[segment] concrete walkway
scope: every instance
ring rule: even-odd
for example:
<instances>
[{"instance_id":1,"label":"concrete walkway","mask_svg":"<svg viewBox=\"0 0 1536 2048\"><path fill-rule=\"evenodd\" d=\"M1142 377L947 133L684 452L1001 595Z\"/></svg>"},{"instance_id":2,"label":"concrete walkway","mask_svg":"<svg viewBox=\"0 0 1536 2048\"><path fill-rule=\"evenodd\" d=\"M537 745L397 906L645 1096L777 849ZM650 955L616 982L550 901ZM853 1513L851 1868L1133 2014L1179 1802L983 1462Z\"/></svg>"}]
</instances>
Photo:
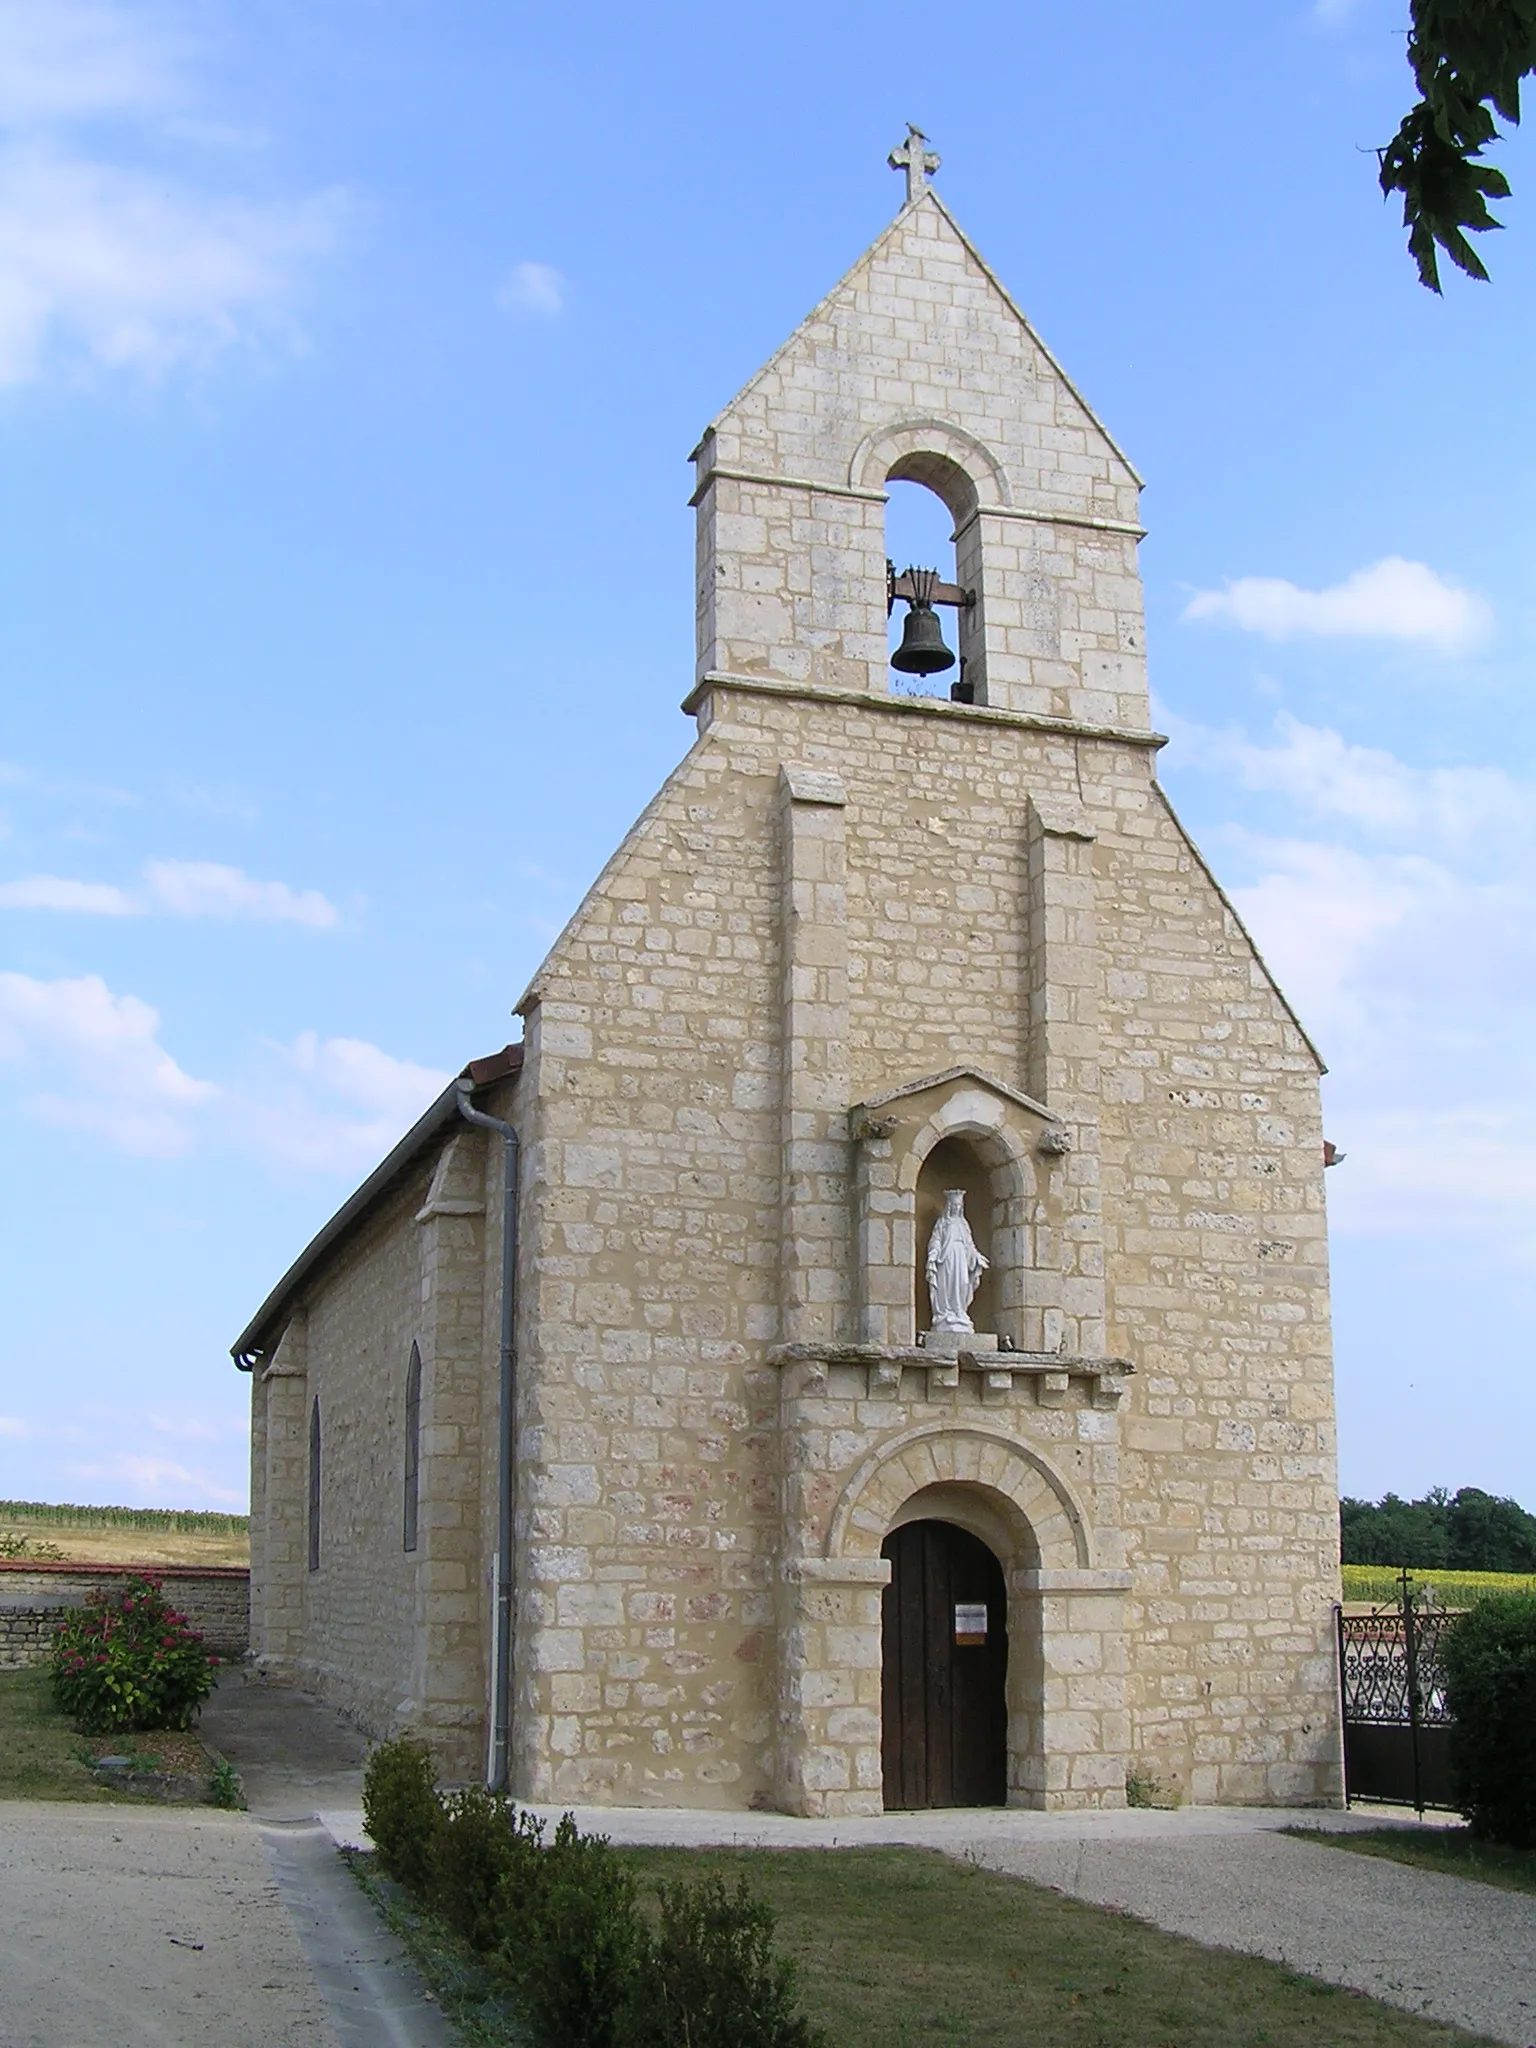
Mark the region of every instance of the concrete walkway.
<instances>
[{"instance_id":1,"label":"concrete walkway","mask_svg":"<svg viewBox=\"0 0 1536 2048\"><path fill-rule=\"evenodd\" d=\"M340 1860L334 1838L313 1820L272 1823L261 1828L263 1844L339 2048L451 2048L455 2037L403 1949ZM276 2033L267 2038L287 2048L286 2037Z\"/></svg>"},{"instance_id":2,"label":"concrete walkway","mask_svg":"<svg viewBox=\"0 0 1536 2048\"><path fill-rule=\"evenodd\" d=\"M360 1808L363 1767L369 1746L366 1737L332 1708L295 1689L252 1681L236 1670L226 1674L203 1709L198 1726L199 1735L233 1764L240 1777L249 1810L266 1821L311 1820L320 1807Z\"/></svg>"},{"instance_id":3,"label":"concrete walkway","mask_svg":"<svg viewBox=\"0 0 1536 2048\"><path fill-rule=\"evenodd\" d=\"M368 1740L336 1711L301 1691L249 1681L241 1672L230 1672L202 1711L198 1730L238 1771L251 1817L258 1825L268 1864L284 1899L339 2048L451 2048L452 2033L405 1953L337 1857L338 1840L316 1820L319 1807L340 1800L358 1811L353 1837L361 1838L361 1787Z\"/></svg>"}]
</instances>

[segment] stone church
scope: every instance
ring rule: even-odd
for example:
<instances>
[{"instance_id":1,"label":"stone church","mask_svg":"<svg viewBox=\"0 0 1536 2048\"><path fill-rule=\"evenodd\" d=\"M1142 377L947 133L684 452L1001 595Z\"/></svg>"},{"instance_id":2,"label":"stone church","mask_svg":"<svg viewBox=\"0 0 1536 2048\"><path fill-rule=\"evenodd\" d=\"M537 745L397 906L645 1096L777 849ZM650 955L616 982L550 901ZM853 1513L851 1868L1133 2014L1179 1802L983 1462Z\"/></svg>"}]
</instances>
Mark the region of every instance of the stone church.
<instances>
[{"instance_id":1,"label":"stone church","mask_svg":"<svg viewBox=\"0 0 1536 2048\"><path fill-rule=\"evenodd\" d=\"M296 1261L234 1346L253 1383L252 1632L262 1668L319 1690L376 1734L419 1731L453 1774L538 1800L863 1814L922 1805L1120 1806L1130 1775L1197 1802L1332 1802L1341 1786L1332 1611L1339 1589L1319 1057L1158 784L1144 650L1136 473L928 183L936 164L916 131L892 159L908 181L898 216L705 432L695 452L697 673L684 705L698 736L603 870L521 998L522 1042L470 1064ZM888 565L883 520L893 479L926 486L954 520L949 576ZM910 660L892 668L888 614Z\"/></svg>"}]
</instances>

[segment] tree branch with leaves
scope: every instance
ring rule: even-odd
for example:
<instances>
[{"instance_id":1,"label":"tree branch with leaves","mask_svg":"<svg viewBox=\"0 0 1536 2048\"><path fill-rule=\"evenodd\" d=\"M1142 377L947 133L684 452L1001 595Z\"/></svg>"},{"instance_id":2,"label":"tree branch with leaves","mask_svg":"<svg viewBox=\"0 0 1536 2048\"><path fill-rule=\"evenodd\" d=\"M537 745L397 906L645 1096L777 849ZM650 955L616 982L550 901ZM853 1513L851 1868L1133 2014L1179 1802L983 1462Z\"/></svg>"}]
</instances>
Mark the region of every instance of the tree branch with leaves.
<instances>
[{"instance_id":1,"label":"tree branch with leaves","mask_svg":"<svg viewBox=\"0 0 1536 2048\"><path fill-rule=\"evenodd\" d=\"M1516 126L1520 120L1520 82L1536 69L1536 0L1412 0L1408 56L1420 97L1380 157L1380 182L1384 193L1402 192L1408 246L1426 288L1441 291L1437 248L1468 276L1486 281L1488 273L1466 235L1501 228L1487 202L1508 197L1511 189L1502 171L1480 160L1484 148L1499 137L1493 114Z\"/></svg>"}]
</instances>

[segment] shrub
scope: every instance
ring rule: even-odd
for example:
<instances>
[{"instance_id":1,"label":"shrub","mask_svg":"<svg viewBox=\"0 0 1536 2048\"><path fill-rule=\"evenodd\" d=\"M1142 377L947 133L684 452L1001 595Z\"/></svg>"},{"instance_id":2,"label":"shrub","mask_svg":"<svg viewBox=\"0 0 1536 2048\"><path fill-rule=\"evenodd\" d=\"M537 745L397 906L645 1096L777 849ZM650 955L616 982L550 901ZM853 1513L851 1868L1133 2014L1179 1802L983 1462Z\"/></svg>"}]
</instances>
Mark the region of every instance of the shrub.
<instances>
[{"instance_id":1,"label":"shrub","mask_svg":"<svg viewBox=\"0 0 1536 2048\"><path fill-rule=\"evenodd\" d=\"M422 1742L404 1737L374 1749L364 1776L364 1818L383 1869L488 1960L514 1991L534 2048L825 2048L825 2038L794 2012L794 1965L773 1955L773 1912L741 1883L733 1893L718 1879L660 1888L660 1924L653 1934L640 1914L632 1872L605 1837L582 1834L567 1813L546 1845L543 1824L502 1795L472 1787L442 1797L434 1787L431 1753Z\"/></svg>"},{"instance_id":2,"label":"shrub","mask_svg":"<svg viewBox=\"0 0 1536 2048\"><path fill-rule=\"evenodd\" d=\"M1474 1833L1523 1849L1536 1847L1536 1594L1486 1599L1457 1621L1443 1639L1442 1656L1447 1680L1447 1703L1453 1719L1452 1754L1461 1808Z\"/></svg>"},{"instance_id":3,"label":"shrub","mask_svg":"<svg viewBox=\"0 0 1536 2048\"><path fill-rule=\"evenodd\" d=\"M92 1593L84 1610L67 1618L56 1631L50 1659L54 1699L83 1732L104 1734L140 1730L186 1730L213 1688L217 1660L182 1615L169 1607L156 1580L132 1576L114 1590Z\"/></svg>"},{"instance_id":4,"label":"shrub","mask_svg":"<svg viewBox=\"0 0 1536 2048\"><path fill-rule=\"evenodd\" d=\"M227 1759L219 1758L214 1764L210 1773L207 1790L208 1803L217 1808L228 1810L244 1810L246 1805L242 1783L238 1774Z\"/></svg>"},{"instance_id":5,"label":"shrub","mask_svg":"<svg viewBox=\"0 0 1536 2048\"><path fill-rule=\"evenodd\" d=\"M504 1906L497 1901L504 1885L506 1899L526 1897L537 1882L544 1824L529 1814L520 1814L504 1796L476 1787L453 1793L442 1801L442 1817L431 1846L430 1901L433 1909L470 1945L483 1953L493 1952L502 1938Z\"/></svg>"},{"instance_id":6,"label":"shrub","mask_svg":"<svg viewBox=\"0 0 1536 2048\"><path fill-rule=\"evenodd\" d=\"M364 1773L363 1806L365 1828L374 1842L383 1872L429 1903L437 1836L442 1824L442 1809L435 1789L431 1754L424 1743L410 1738L400 1738L377 1746L369 1757Z\"/></svg>"},{"instance_id":7,"label":"shrub","mask_svg":"<svg viewBox=\"0 0 1536 2048\"><path fill-rule=\"evenodd\" d=\"M558 1824L551 1842L534 1859L531 1884L504 1878L496 1901L502 1932L497 1961L519 1995L536 2048L622 2048L647 1944L637 1907L633 1876L605 1837L581 1834L569 1813Z\"/></svg>"},{"instance_id":8,"label":"shrub","mask_svg":"<svg viewBox=\"0 0 1536 2048\"><path fill-rule=\"evenodd\" d=\"M773 1954L774 1914L766 1902L753 1896L743 1878L731 1892L718 1876L695 1883L660 1886L661 1922L628 2017L624 2048L824 2048L826 2036L795 2012L794 1963Z\"/></svg>"}]
</instances>

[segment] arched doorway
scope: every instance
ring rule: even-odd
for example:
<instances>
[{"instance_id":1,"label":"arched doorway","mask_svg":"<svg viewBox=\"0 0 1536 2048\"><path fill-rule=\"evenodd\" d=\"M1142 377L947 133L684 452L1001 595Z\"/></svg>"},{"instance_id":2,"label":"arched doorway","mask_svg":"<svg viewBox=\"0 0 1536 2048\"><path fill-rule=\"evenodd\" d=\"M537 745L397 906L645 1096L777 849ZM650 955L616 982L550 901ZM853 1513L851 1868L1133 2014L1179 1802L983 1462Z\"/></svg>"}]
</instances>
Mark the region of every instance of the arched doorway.
<instances>
[{"instance_id":1,"label":"arched doorway","mask_svg":"<svg viewBox=\"0 0 1536 2048\"><path fill-rule=\"evenodd\" d=\"M885 1538L881 1553L893 1567L882 1601L882 1755L884 1804L888 1810L1005 1804L1007 1789L1007 1603L1003 1572L996 1556L977 1536L945 1520L908 1521Z\"/></svg>"}]
</instances>

